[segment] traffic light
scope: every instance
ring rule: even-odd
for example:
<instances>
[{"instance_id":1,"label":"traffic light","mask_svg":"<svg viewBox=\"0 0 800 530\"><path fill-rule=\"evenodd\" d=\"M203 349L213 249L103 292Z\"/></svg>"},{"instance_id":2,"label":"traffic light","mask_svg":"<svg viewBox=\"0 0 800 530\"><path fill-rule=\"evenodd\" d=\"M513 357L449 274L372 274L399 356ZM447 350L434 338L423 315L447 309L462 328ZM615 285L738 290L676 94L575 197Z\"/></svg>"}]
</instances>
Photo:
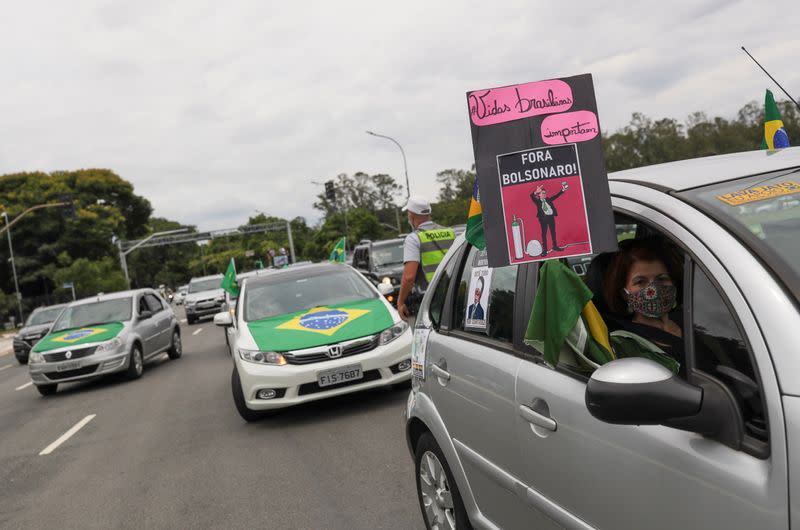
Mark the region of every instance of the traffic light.
<instances>
[{"instance_id":1,"label":"traffic light","mask_svg":"<svg viewBox=\"0 0 800 530\"><path fill-rule=\"evenodd\" d=\"M325 195L327 200L333 202L335 201L336 197L334 181L330 180L325 182Z\"/></svg>"}]
</instances>

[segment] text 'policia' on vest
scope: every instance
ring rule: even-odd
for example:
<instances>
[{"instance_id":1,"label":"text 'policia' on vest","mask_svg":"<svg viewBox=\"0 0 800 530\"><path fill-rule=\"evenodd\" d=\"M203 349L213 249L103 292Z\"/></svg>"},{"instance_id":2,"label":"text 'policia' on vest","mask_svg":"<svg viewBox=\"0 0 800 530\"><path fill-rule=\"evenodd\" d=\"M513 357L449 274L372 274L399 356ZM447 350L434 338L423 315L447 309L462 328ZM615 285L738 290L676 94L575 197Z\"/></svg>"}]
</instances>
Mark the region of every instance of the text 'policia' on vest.
<instances>
[{"instance_id":1,"label":"text 'policia' on vest","mask_svg":"<svg viewBox=\"0 0 800 530\"><path fill-rule=\"evenodd\" d=\"M420 240L420 252L421 260L417 275L417 284L422 290L426 289L435 272L437 267L455 240L455 232L451 229L438 226L427 230L416 230Z\"/></svg>"}]
</instances>

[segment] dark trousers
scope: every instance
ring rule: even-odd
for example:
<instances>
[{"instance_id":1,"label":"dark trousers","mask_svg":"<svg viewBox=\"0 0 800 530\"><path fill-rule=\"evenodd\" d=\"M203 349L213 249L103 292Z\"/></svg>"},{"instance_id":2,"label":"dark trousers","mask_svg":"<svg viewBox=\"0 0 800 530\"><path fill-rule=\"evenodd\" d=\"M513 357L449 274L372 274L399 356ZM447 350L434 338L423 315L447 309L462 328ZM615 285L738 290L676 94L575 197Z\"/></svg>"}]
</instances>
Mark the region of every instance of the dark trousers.
<instances>
[{"instance_id":1,"label":"dark trousers","mask_svg":"<svg viewBox=\"0 0 800 530\"><path fill-rule=\"evenodd\" d=\"M538 218L541 226L541 242L543 251L548 249L546 238L547 232L549 228L551 236L552 247L558 247L556 231L556 220L555 216L544 216Z\"/></svg>"}]
</instances>

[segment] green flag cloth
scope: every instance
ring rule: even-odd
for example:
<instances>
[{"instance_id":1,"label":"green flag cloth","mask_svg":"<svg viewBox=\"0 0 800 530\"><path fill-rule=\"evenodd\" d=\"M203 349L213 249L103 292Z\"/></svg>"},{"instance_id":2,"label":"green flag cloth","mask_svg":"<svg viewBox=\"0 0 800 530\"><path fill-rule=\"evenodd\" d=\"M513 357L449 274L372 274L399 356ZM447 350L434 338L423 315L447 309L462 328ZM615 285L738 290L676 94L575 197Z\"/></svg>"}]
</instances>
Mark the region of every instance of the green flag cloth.
<instances>
[{"instance_id":1,"label":"green flag cloth","mask_svg":"<svg viewBox=\"0 0 800 530\"><path fill-rule=\"evenodd\" d=\"M227 269L220 285L221 288L227 292L233 297L237 298L239 295L239 286L236 277L236 272L234 260L232 257Z\"/></svg>"},{"instance_id":2,"label":"green flag cloth","mask_svg":"<svg viewBox=\"0 0 800 530\"><path fill-rule=\"evenodd\" d=\"M590 368L597 367L615 358L608 340L607 329L591 301L593 295L591 291L573 270L557 260L548 260L541 267L538 287L524 342L543 351L545 362L554 367L558 364L562 347L566 344L582 360L582 364Z\"/></svg>"},{"instance_id":3,"label":"green flag cloth","mask_svg":"<svg viewBox=\"0 0 800 530\"><path fill-rule=\"evenodd\" d=\"M480 250L484 250L486 245L482 215L482 208L480 203L478 181L476 176L474 183L472 196L469 207L466 225L465 237L467 241Z\"/></svg>"},{"instance_id":4,"label":"green flag cloth","mask_svg":"<svg viewBox=\"0 0 800 530\"><path fill-rule=\"evenodd\" d=\"M394 321L382 300L376 298L347 303L314 308L294 313L248 322L248 328L259 350L281 352L320 346L358 338L378 333L392 326Z\"/></svg>"},{"instance_id":5,"label":"green flag cloth","mask_svg":"<svg viewBox=\"0 0 800 530\"><path fill-rule=\"evenodd\" d=\"M345 237L342 237L335 245L330 253L329 260L334 262L345 263Z\"/></svg>"},{"instance_id":6,"label":"green flag cloth","mask_svg":"<svg viewBox=\"0 0 800 530\"><path fill-rule=\"evenodd\" d=\"M125 326L120 322L110 322L101 325L69 329L48 334L33 347L32 351L41 353L57 349L93 343L103 342L115 338Z\"/></svg>"},{"instance_id":7,"label":"green flag cloth","mask_svg":"<svg viewBox=\"0 0 800 530\"><path fill-rule=\"evenodd\" d=\"M772 150L789 147L789 139L784 126L778 107L770 90L766 90L765 103L764 133L760 148Z\"/></svg>"}]
</instances>

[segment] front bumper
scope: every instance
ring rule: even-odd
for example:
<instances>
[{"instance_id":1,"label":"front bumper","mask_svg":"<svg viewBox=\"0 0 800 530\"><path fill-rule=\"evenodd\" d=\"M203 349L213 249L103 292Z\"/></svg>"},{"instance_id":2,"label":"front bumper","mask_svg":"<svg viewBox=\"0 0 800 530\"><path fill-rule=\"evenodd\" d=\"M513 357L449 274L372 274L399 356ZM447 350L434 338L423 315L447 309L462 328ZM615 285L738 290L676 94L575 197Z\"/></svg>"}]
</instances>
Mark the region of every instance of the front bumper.
<instances>
[{"instance_id":1,"label":"front bumper","mask_svg":"<svg viewBox=\"0 0 800 530\"><path fill-rule=\"evenodd\" d=\"M127 369L129 360L129 352L121 348L118 351L97 353L75 360L68 360L57 362L47 362L33 364L29 363L29 373L32 381L36 385L71 382L95 378Z\"/></svg>"},{"instance_id":2,"label":"front bumper","mask_svg":"<svg viewBox=\"0 0 800 530\"><path fill-rule=\"evenodd\" d=\"M378 387L383 387L411 380L411 370L399 371L396 366L402 361L410 361L412 334L410 329L390 343L365 353L327 361L303 365L291 365L277 366L253 363L241 360L236 353L234 357L247 407L252 410L266 410L283 408L303 403ZM364 378L358 381L327 389L317 385L317 373L354 364L360 364ZM263 389L272 389L279 390L279 397L267 400L256 398L257 392Z\"/></svg>"},{"instance_id":3,"label":"front bumper","mask_svg":"<svg viewBox=\"0 0 800 530\"><path fill-rule=\"evenodd\" d=\"M210 306L186 305L185 310L187 316L198 317L209 316L214 315L220 312L224 311L224 302L218 302Z\"/></svg>"}]
</instances>

